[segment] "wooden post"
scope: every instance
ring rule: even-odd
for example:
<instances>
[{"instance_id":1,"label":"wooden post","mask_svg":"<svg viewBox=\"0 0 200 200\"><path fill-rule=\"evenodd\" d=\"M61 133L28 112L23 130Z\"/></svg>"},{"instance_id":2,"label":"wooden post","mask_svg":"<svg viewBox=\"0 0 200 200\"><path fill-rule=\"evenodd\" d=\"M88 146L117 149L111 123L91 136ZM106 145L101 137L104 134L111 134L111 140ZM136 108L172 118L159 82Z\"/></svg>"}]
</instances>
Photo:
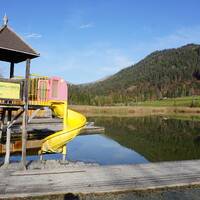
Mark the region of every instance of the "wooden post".
<instances>
[{"instance_id":1,"label":"wooden post","mask_svg":"<svg viewBox=\"0 0 200 200\"><path fill-rule=\"evenodd\" d=\"M68 125L68 119L67 121L68 117L68 106L66 100L64 103L64 110L63 114L64 112L63 121L63 129L66 129ZM65 161L66 159L67 150L67 146L66 143L63 147L62 152L62 160Z\"/></svg>"},{"instance_id":2,"label":"wooden post","mask_svg":"<svg viewBox=\"0 0 200 200\"><path fill-rule=\"evenodd\" d=\"M14 76L14 63L12 61L10 64L10 78L13 78Z\"/></svg>"},{"instance_id":3,"label":"wooden post","mask_svg":"<svg viewBox=\"0 0 200 200\"><path fill-rule=\"evenodd\" d=\"M4 163L5 165L9 164L10 160L10 148L11 132L11 128L9 126L11 121L12 115L12 110L10 109L8 109L7 116L7 123L6 138L6 153ZM12 61L10 64L10 75L9 77L10 79L14 77L14 64ZM12 103L10 100L9 103Z\"/></svg>"},{"instance_id":4,"label":"wooden post","mask_svg":"<svg viewBox=\"0 0 200 200\"><path fill-rule=\"evenodd\" d=\"M25 76L24 91L23 99L24 103L24 111L23 115L22 130L22 154L21 163L23 168L26 169L26 152L27 136L27 130L28 114L28 87L30 71L30 59L27 59L26 64L26 72Z\"/></svg>"},{"instance_id":5,"label":"wooden post","mask_svg":"<svg viewBox=\"0 0 200 200\"><path fill-rule=\"evenodd\" d=\"M67 145L65 144L62 148L62 160L65 161L66 160L67 150Z\"/></svg>"},{"instance_id":6,"label":"wooden post","mask_svg":"<svg viewBox=\"0 0 200 200\"><path fill-rule=\"evenodd\" d=\"M6 153L4 163L6 165L8 165L10 161L10 145L11 133L11 129L9 128L8 127L11 120L11 112L12 111L8 110L7 115L7 123L6 138Z\"/></svg>"},{"instance_id":7,"label":"wooden post","mask_svg":"<svg viewBox=\"0 0 200 200\"><path fill-rule=\"evenodd\" d=\"M1 128L0 133L0 141L2 138L3 131L4 125L5 113L5 109L3 109L1 114L0 125L0 130Z\"/></svg>"}]
</instances>

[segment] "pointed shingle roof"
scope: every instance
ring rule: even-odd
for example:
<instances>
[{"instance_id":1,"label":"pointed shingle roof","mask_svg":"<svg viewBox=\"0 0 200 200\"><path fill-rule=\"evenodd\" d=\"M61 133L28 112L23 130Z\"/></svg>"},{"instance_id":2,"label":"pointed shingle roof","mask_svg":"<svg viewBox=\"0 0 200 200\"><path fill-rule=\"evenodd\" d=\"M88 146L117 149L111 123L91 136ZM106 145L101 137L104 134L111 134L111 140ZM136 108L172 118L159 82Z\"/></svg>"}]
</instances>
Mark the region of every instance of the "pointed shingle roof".
<instances>
[{"instance_id":1,"label":"pointed shingle roof","mask_svg":"<svg viewBox=\"0 0 200 200\"><path fill-rule=\"evenodd\" d=\"M27 44L25 43L21 37L20 37L6 24L7 25L3 25L0 29L0 60L10 62L18 63L24 61L29 58L30 60L39 56L39 54Z\"/></svg>"}]
</instances>

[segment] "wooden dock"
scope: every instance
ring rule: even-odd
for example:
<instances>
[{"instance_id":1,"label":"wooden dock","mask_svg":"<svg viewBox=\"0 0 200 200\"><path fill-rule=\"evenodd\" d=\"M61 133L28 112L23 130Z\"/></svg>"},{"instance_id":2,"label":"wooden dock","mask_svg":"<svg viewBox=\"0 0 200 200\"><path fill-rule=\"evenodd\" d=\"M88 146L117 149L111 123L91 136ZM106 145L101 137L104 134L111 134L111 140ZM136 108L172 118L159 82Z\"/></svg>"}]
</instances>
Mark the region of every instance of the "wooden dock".
<instances>
[{"instance_id":1,"label":"wooden dock","mask_svg":"<svg viewBox=\"0 0 200 200\"><path fill-rule=\"evenodd\" d=\"M27 129L28 134L33 134L35 133L39 134L46 133L51 133L59 131L63 129L63 123L62 119L56 118L45 117L41 118L35 118L31 120L28 124ZM87 123L85 128L81 131L81 134L100 133L104 132L104 127L102 127L94 126L93 122L88 122L90 123ZM12 127L12 136L14 136L18 134L21 134L22 130L21 124L22 119L20 117L20 119L16 121L14 125Z\"/></svg>"},{"instance_id":2,"label":"wooden dock","mask_svg":"<svg viewBox=\"0 0 200 200\"><path fill-rule=\"evenodd\" d=\"M33 119L28 125L27 131L28 133L28 138L26 148L27 146L27 151L32 150L38 150L41 148L42 142L42 138L43 138L58 131L62 130L63 126L62 120L55 118L43 118L39 119ZM15 124L12 130L12 139L10 148L10 152L12 153L17 152L21 152L22 146L22 142L20 141L21 135L21 130L19 124ZM83 130L82 128L80 135L84 135L99 134L104 132L104 127L99 127L92 124L91 126L89 122ZM0 144L0 155L5 153L6 149L6 148L5 144Z\"/></svg>"},{"instance_id":3,"label":"wooden dock","mask_svg":"<svg viewBox=\"0 0 200 200\"><path fill-rule=\"evenodd\" d=\"M37 119L32 119L30 123L28 123L27 132L30 134L35 134L33 133L40 134L51 133L59 131L63 129L63 123L61 119L55 118L35 118ZM100 127L92 125L91 126L89 122L81 132L81 134L99 133L105 132L104 131L104 127ZM20 122L13 126L12 131L13 131L12 135L21 133L20 125L19 127Z\"/></svg>"},{"instance_id":4,"label":"wooden dock","mask_svg":"<svg viewBox=\"0 0 200 200\"><path fill-rule=\"evenodd\" d=\"M0 199L23 197L33 197L47 195L59 195L71 193L75 194L106 193L134 191L142 191L152 189L157 189L178 187L185 186L200 185L200 160L193 160L191 161L168 162L147 164L127 165L104 166L82 165L66 166L65 168L59 169L46 169L21 171L9 169L0 169Z\"/></svg>"}]
</instances>

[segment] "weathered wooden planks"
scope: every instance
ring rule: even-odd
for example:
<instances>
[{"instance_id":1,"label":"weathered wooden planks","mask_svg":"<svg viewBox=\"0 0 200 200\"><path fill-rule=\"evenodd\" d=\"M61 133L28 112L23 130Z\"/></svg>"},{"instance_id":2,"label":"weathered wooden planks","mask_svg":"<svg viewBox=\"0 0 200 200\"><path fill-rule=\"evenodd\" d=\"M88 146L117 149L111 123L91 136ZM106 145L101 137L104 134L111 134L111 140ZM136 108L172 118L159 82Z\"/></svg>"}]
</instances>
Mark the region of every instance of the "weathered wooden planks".
<instances>
[{"instance_id":1,"label":"weathered wooden planks","mask_svg":"<svg viewBox=\"0 0 200 200\"><path fill-rule=\"evenodd\" d=\"M40 149L42 143L41 139L51 134L60 130L62 130L63 126L62 121L58 119L48 119L50 118L44 119L34 119L29 125L27 129L28 135L27 146L26 144L27 150L36 149ZM20 140L21 133L20 125L17 124L12 127L12 142L10 148L10 152L12 153L17 152L21 152L22 144ZM87 126L81 131L80 135L95 134L103 133L105 128L101 127L93 126L89 126L85 125ZM0 144L0 154L4 154L5 152L5 144Z\"/></svg>"},{"instance_id":2,"label":"weathered wooden planks","mask_svg":"<svg viewBox=\"0 0 200 200\"><path fill-rule=\"evenodd\" d=\"M10 197L24 197L59 194L74 193L81 193L85 194L92 193L113 192L130 191L134 191L152 189L181 186L187 186L200 184L200 159L195 161L190 161L168 162L147 164L127 165L103 166L89 166L85 165L70 166L63 169L30 170L24 171L10 171L0 170L1 185L0 194L0 198L3 199Z\"/></svg>"}]
</instances>

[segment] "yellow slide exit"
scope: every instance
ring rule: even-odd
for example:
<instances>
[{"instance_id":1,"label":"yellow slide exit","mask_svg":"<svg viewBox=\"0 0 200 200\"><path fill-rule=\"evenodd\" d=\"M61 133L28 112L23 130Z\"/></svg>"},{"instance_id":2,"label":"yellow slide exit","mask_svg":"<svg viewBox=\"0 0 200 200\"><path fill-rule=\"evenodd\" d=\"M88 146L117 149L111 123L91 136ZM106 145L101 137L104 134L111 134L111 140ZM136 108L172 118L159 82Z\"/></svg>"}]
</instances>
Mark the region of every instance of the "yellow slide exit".
<instances>
[{"instance_id":1,"label":"yellow slide exit","mask_svg":"<svg viewBox=\"0 0 200 200\"><path fill-rule=\"evenodd\" d=\"M48 103L50 103L50 107L55 115L58 117L63 119L63 126L64 126L62 131L59 131L43 139L42 143L41 152L42 153L53 152L66 154L66 143L67 143L77 136L84 127L86 123L86 117L81 114L77 112L71 110L67 108L67 102L65 101L52 101Z\"/></svg>"}]
</instances>

